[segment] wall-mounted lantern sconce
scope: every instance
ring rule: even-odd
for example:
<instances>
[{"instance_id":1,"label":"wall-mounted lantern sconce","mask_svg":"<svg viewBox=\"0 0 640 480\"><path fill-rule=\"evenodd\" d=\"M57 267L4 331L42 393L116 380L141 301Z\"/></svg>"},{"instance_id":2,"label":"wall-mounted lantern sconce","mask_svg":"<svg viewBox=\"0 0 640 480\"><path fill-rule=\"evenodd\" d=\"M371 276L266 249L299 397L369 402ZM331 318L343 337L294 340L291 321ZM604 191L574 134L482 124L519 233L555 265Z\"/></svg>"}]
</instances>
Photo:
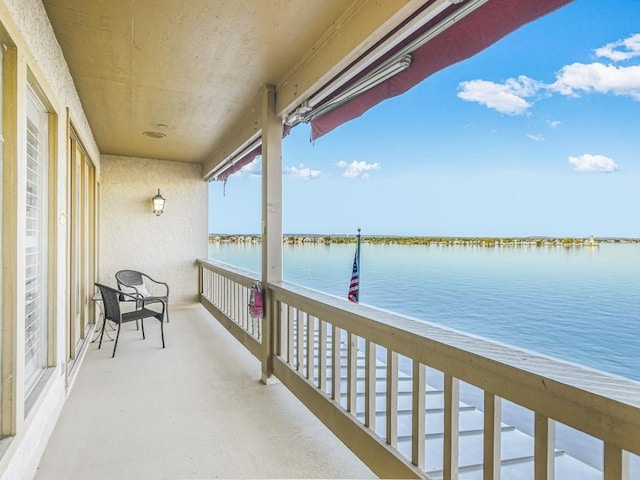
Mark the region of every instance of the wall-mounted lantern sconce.
<instances>
[{"instance_id":1,"label":"wall-mounted lantern sconce","mask_svg":"<svg viewBox=\"0 0 640 480\"><path fill-rule=\"evenodd\" d=\"M153 212L158 216L162 214L164 210L165 202L165 198L161 196L160 191L158 188L158 193L152 198L153 204Z\"/></svg>"}]
</instances>

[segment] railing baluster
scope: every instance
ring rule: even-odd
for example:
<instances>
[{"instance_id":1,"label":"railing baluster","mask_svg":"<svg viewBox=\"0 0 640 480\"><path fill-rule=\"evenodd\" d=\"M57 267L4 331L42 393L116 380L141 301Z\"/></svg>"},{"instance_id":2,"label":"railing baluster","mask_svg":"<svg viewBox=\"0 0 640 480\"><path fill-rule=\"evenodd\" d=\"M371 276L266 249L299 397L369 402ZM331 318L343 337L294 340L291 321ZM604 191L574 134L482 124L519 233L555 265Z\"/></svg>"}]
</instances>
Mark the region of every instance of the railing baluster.
<instances>
[{"instance_id":1,"label":"railing baluster","mask_svg":"<svg viewBox=\"0 0 640 480\"><path fill-rule=\"evenodd\" d=\"M356 411L357 385L357 337L349 331L347 337L348 352L347 356L347 411L348 411L355 415Z\"/></svg>"},{"instance_id":2,"label":"railing baluster","mask_svg":"<svg viewBox=\"0 0 640 480\"><path fill-rule=\"evenodd\" d=\"M535 445L534 458L534 480L553 480L554 476L555 454L555 422L551 419L536 412L535 415L534 441Z\"/></svg>"},{"instance_id":3,"label":"railing baluster","mask_svg":"<svg viewBox=\"0 0 640 480\"><path fill-rule=\"evenodd\" d=\"M247 325L250 325L250 334L255 337L258 337L257 326L258 320L254 319L251 315L249 311L249 288L245 286L242 286L241 291L241 302L242 306L243 316ZM265 304L265 310L267 307Z\"/></svg>"},{"instance_id":4,"label":"railing baluster","mask_svg":"<svg viewBox=\"0 0 640 480\"><path fill-rule=\"evenodd\" d=\"M501 456L501 407L502 405L501 398L485 391L484 394L484 436L483 441L484 445L483 454L484 461L483 476L483 480L500 480Z\"/></svg>"},{"instance_id":5,"label":"railing baluster","mask_svg":"<svg viewBox=\"0 0 640 480\"><path fill-rule=\"evenodd\" d=\"M444 469L444 479L457 480L458 476L459 444L459 379L453 377L445 373L444 378L444 457L443 461Z\"/></svg>"},{"instance_id":6,"label":"railing baluster","mask_svg":"<svg viewBox=\"0 0 640 480\"><path fill-rule=\"evenodd\" d=\"M332 324L332 389L331 398L340 404L341 382L341 329Z\"/></svg>"},{"instance_id":7,"label":"railing baluster","mask_svg":"<svg viewBox=\"0 0 640 480\"><path fill-rule=\"evenodd\" d=\"M229 288L230 280L227 278L225 278L224 283L224 301L223 306L224 304L224 310L223 310L227 315L228 317L229 313L229 297L230 293L229 292Z\"/></svg>"},{"instance_id":8,"label":"railing baluster","mask_svg":"<svg viewBox=\"0 0 640 480\"><path fill-rule=\"evenodd\" d=\"M240 325L246 330L246 326L242 323L242 319L238 313L238 283L233 281L231 293L232 297L232 318Z\"/></svg>"},{"instance_id":9,"label":"railing baluster","mask_svg":"<svg viewBox=\"0 0 640 480\"><path fill-rule=\"evenodd\" d=\"M365 345L365 416L364 425L375 431L376 405L376 368L377 364L376 359L376 344L367 339Z\"/></svg>"},{"instance_id":10,"label":"railing baluster","mask_svg":"<svg viewBox=\"0 0 640 480\"><path fill-rule=\"evenodd\" d=\"M620 448L605 442L604 447L604 471L603 480L629 480L629 454Z\"/></svg>"},{"instance_id":11,"label":"railing baluster","mask_svg":"<svg viewBox=\"0 0 640 480\"><path fill-rule=\"evenodd\" d=\"M318 354L318 387L321 391L326 392L327 368L327 323L319 318L319 331Z\"/></svg>"},{"instance_id":12,"label":"railing baluster","mask_svg":"<svg viewBox=\"0 0 640 480\"><path fill-rule=\"evenodd\" d=\"M314 354L315 332L315 319L312 315L308 315L307 320L307 337L306 335L307 343L307 376L306 378L313 382L314 374Z\"/></svg>"},{"instance_id":13,"label":"railing baluster","mask_svg":"<svg viewBox=\"0 0 640 480\"><path fill-rule=\"evenodd\" d=\"M299 310L298 309L296 313L297 329L297 348L296 352L297 362L296 367L298 372L302 372L304 365L304 320L306 316L306 313Z\"/></svg>"},{"instance_id":14,"label":"railing baluster","mask_svg":"<svg viewBox=\"0 0 640 480\"><path fill-rule=\"evenodd\" d=\"M238 306L238 283L234 281L232 284L231 297L232 295L232 307L233 313L232 317L236 322L239 325L244 329L247 330L246 326L242 323L243 318L239 315Z\"/></svg>"},{"instance_id":15,"label":"railing baluster","mask_svg":"<svg viewBox=\"0 0 640 480\"><path fill-rule=\"evenodd\" d=\"M288 351L287 341L288 335L288 324L286 312L286 305L278 300L276 303L276 307L278 314L279 324L278 335L279 347L277 355L285 359L288 363L288 358L286 358Z\"/></svg>"},{"instance_id":16,"label":"railing baluster","mask_svg":"<svg viewBox=\"0 0 640 480\"><path fill-rule=\"evenodd\" d=\"M239 296L239 302L241 309L241 316L243 323L247 325L246 329L252 336L256 337L255 326L255 322L253 318L249 313L248 300L248 289L244 285L240 285Z\"/></svg>"},{"instance_id":17,"label":"railing baluster","mask_svg":"<svg viewBox=\"0 0 640 480\"><path fill-rule=\"evenodd\" d=\"M259 333L260 333L259 327L260 321L259 319L254 319L251 315L249 309L250 290L249 287L244 286L242 290L242 300L244 315L248 324L251 326L251 335L258 338L260 337ZM264 314L266 317L268 306L265 302L264 307Z\"/></svg>"},{"instance_id":18,"label":"railing baluster","mask_svg":"<svg viewBox=\"0 0 640 480\"><path fill-rule=\"evenodd\" d=\"M425 408L426 386L426 375L425 366L415 360L413 361L412 378L412 463L422 469L425 467Z\"/></svg>"},{"instance_id":19,"label":"railing baluster","mask_svg":"<svg viewBox=\"0 0 640 480\"><path fill-rule=\"evenodd\" d=\"M244 309L242 304L244 287L240 283L236 283L236 301L237 309L236 309L239 320L242 324L246 325L245 328L246 331L249 331L249 325L248 318L244 314Z\"/></svg>"},{"instance_id":20,"label":"railing baluster","mask_svg":"<svg viewBox=\"0 0 640 480\"><path fill-rule=\"evenodd\" d=\"M294 332L293 311L293 307L290 305L287 306L288 338L287 359L290 365L294 366L295 361L294 356Z\"/></svg>"},{"instance_id":21,"label":"railing baluster","mask_svg":"<svg viewBox=\"0 0 640 480\"><path fill-rule=\"evenodd\" d=\"M392 447L397 448L398 407L398 353L387 348L387 373L386 377L387 382L386 391L386 443Z\"/></svg>"},{"instance_id":22,"label":"railing baluster","mask_svg":"<svg viewBox=\"0 0 640 480\"><path fill-rule=\"evenodd\" d=\"M220 310L224 313L226 314L226 297L227 293L226 290L227 280L225 277L221 277L220 282Z\"/></svg>"}]
</instances>

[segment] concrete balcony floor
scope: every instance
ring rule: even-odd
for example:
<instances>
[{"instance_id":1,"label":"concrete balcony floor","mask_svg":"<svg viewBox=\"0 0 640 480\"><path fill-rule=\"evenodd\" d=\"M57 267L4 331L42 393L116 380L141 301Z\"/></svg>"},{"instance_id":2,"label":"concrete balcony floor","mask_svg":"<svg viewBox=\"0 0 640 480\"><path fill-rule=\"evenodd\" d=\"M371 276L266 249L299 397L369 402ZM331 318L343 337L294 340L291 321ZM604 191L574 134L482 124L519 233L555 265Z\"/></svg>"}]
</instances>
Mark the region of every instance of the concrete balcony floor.
<instances>
[{"instance_id":1,"label":"concrete balcony floor","mask_svg":"<svg viewBox=\"0 0 640 480\"><path fill-rule=\"evenodd\" d=\"M132 323L123 326L115 358L111 358L113 342L103 342L102 349L97 350L97 342L90 345L58 423L50 439L36 475L37 480L62 479L137 479L254 478L371 478L375 475L323 425L281 384L265 386L259 382L260 363L202 307L198 306L172 309L170 323L165 325L166 350L161 348L159 324L154 320L145 321L147 338L144 342Z\"/></svg>"}]
</instances>

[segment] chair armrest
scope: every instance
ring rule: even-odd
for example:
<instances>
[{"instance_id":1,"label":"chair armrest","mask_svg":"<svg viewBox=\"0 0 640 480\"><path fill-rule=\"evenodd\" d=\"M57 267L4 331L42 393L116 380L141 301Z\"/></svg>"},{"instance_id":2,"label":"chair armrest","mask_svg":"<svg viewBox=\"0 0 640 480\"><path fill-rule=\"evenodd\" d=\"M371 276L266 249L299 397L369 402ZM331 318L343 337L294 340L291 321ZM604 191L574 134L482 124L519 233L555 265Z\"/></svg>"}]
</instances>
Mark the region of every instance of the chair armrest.
<instances>
[{"instance_id":1,"label":"chair armrest","mask_svg":"<svg viewBox=\"0 0 640 480\"><path fill-rule=\"evenodd\" d=\"M146 296L148 297L143 297L142 304L143 309L147 304L156 303L161 303L162 305L162 313L164 314L166 307L166 302L163 297L151 296Z\"/></svg>"},{"instance_id":2,"label":"chair armrest","mask_svg":"<svg viewBox=\"0 0 640 480\"><path fill-rule=\"evenodd\" d=\"M136 301L139 301L144 300L144 296L137 292L133 293L135 292L130 293L119 290L116 290L117 294L121 296L126 296L131 298Z\"/></svg>"},{"instance_id":3,"label":"chair armrest","mask_svg":"<svg viewBox=\"0 0 640 480\"><path fill-rule=\"evenodd\" d=\"M165 286L166 292L165 296L168 297L169 293L169 287L167 283L160 281L156 280L152 278L146 274L142 273L141 275L145 277L150 281L156 284Z\"/></svg>"}]
</instances>

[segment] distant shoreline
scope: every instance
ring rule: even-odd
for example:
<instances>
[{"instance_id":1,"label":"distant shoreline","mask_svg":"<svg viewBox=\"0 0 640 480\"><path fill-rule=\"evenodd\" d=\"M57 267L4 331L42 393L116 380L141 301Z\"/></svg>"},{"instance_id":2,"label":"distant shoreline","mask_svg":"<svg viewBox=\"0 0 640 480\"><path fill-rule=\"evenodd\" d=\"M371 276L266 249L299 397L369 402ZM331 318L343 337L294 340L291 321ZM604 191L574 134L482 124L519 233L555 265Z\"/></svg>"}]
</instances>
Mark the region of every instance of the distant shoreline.
<instances>
[{"instance_id":1,"label":"distant shoreline","mask_svg":"<svg viewBox=\"0 0 640 480\"><path fill-rule=\"evenodd\" d=\"M470 245L491 247L504 246L596 246L602 243L640 243L640 238L608 237L552 237L540 236L518 237L453 237L431 236L398 236L362 235L361 243L378 244L424 245ZM286 234L283 237L283 243L289 245L318 244L341 244L356 243L356 235ZM209 234L209 243L261 243L261 237L257 235Z\"/></svg>"}]
</instances>

